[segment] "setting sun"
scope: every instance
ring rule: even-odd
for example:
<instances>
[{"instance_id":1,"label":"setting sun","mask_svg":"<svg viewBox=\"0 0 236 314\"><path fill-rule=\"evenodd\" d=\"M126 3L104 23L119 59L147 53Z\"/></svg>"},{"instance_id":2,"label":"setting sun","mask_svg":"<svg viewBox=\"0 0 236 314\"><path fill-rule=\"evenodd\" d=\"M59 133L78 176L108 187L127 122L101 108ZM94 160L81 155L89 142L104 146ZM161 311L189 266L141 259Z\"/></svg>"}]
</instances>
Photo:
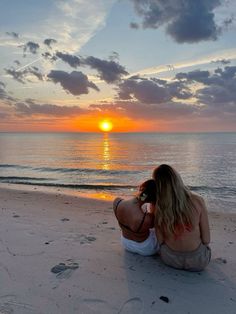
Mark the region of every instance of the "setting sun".
<instances>
[{"instance_id":1,"label":"setting sun","mask_svg":"<svg viewBox=\"0 0 236 314\"><path fill-rule=\"evenodd\" d=\"M104 120L100 122L99 121L99 126L100 130L104 132L108 132L112 130L113 126L113 125L110 121Z\"/></svg>"}]
</instances>

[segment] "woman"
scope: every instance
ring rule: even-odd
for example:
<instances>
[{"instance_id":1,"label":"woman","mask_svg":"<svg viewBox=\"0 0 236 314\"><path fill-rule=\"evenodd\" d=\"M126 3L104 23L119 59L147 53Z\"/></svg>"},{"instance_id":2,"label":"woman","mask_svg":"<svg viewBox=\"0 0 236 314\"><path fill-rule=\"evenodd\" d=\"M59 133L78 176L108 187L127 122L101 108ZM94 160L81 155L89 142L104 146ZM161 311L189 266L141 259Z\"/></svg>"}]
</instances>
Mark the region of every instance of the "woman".
<instances>
[{"instance_id":1,"label":"woman","mask_svg":"<svg viewBox=\"0 0 236 314\"><path fill-rule=\"evenodd\" d=\"M154 180L147 180L139 186L139 191L137 196L133 198L126 200L121 199L123 198L116 198L113 203L114 212L122 231L121 238L121 242L124 248L130 252L137 253L144 256L148 256L157 253L159 247L157 241L154 229L150 229L154 227L154 217L153 210L155 210L156 196L156 185ZM150 203L150 211L147 210L147 206L143 206L148 204L146 203Z\"/></svg>"},{"instance_id":2,"label":"woman","mask_svg":"<svg viewBox=\"0 0 236 314\"><path fill-rule=\"evenodd\" d=\"M211 255L211 251L208 245L210 241L210 235L207 211L204 201L202 197L189 191L183 182L179 174L170 166L163 164L155 169L153 173L153 179L155 180L157 188L157 198L155 220L155 228L158 241L160 245L160 256L164 263L172 267L179 269L183 269L191 271L199 271L204 269L210 261Z\"/></svg>"}]
</instances>

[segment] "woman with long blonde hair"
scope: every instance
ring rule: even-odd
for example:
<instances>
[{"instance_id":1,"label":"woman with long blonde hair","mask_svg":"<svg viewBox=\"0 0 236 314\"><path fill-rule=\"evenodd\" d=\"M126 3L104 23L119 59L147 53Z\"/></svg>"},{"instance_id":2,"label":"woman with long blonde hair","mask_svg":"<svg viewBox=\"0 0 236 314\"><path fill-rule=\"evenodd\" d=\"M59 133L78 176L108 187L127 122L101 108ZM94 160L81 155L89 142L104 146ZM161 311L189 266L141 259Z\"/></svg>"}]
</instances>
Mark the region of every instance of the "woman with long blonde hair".
<instances>
[{"instance_id":1,"label":"woman with long blonde hair","mask_svg":"<svg viewBox=\"0 0 236 314\"><path fill-rule=\"evenodd\" d=\"M153 178L156 183L157 193L157 197L155 217L155 228L158 241L160 245L160 256L164 263L174 268L195 271L203 270L209 263L211 256L211 251L208 245L210 241L210 234L207 210L204 201L202 197L190 191L184 184L179 174L169 165L163 164L153 170Z\"/></svg>"}]
</instances>

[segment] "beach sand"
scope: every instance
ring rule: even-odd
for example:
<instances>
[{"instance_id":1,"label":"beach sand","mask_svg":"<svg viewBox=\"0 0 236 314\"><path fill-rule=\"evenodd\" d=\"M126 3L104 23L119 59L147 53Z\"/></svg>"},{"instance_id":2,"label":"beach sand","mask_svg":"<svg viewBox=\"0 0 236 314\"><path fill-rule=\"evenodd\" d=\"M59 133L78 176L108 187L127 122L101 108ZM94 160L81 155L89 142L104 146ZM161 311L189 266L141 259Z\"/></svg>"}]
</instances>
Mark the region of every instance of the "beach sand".
<instances>
[{"instance_id":1,"label":"beach sand","mask_svg":"<svg viewBox=\"0 0 236 314\"><path fill-rule=\"evenodd\" d=\"M104 314L123 313L178 313L236 314L236 214L210 213L212 261L204 272L191 273L172 269L162 264L158 256L150 257L144 257L123 251L120 242L120 230L113 215L111 202L73 196L58 193L47 193L32 189L31 191L0 187L0 205L0 313L9 314L13 313L20 314L86 314L99 313Z\"/></svg>"}]
</instances>

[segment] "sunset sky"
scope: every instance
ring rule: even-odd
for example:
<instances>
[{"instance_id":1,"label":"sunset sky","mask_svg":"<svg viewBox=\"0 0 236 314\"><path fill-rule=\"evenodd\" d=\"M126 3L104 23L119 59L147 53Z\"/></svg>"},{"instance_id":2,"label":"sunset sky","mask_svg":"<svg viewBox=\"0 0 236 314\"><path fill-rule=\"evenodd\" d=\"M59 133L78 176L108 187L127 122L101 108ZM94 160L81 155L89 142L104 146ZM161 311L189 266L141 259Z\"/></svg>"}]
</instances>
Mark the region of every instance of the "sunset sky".
<instances>
[{"instance_id":1,"label":"sunset sky","mask_svg":"<svg viewBox=\"0 0 236 314\"><path fill-rule=\"evenodd\" d=\"M76 132L99 131L98 126L102 119L111 122L114 132L156 131L169 132L236 131L236 0L230 0L67 0L0 0L0 131L22 131L26 132L69 131Z\"/></svg>"}]
</instances>

